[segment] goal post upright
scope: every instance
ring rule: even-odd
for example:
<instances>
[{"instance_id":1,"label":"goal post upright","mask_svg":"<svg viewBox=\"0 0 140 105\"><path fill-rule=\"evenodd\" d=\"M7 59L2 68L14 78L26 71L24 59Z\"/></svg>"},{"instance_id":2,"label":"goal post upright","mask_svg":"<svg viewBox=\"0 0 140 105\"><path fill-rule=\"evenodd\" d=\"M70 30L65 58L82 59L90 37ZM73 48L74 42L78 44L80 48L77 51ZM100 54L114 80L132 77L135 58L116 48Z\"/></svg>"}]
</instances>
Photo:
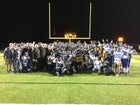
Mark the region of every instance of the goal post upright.
<instances>
[{"instance_id":1,"label":"goal post upright","mask_svg":"<svg viewBox=\"0 0 140 105\"><path fill-rule=\"evenodd\" d=\"M51 3L49 1L49 39L51 39Z\"/></svg>"},{"instance_id":2,"label":"goal post upright","mask_svg":"<svg viewBox=\"0 0 140 105\"><path fill-rule=\"evenodd\" d=\"M90 0L90 4L89 17L89 37L91 40L91 24L92 20L91 22L92 18L92 2Z\"/></svg>"}]
</instances>

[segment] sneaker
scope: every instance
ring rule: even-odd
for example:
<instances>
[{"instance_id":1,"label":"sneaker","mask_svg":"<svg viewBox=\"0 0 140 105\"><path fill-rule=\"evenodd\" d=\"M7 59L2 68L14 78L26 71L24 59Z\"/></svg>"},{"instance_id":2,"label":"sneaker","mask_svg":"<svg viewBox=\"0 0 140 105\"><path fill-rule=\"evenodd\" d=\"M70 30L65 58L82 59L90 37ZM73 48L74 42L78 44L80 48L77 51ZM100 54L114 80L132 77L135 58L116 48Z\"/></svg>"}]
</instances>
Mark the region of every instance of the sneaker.
<instances>
[{"instance_id":1,"label":"sneaker","mask_svg":"<svg viewBox=\"0 0 140 105\"><path fill-rule=\"evenodd\" d=\"M11 68L10 70L9 68L9 72L12 72Z\"/></svg>"},{"instance_id":2,"label":"sneaker","mask_svg":"<svg viewBox=\"0 0 140 105\"><path fill-rule=\"evenodd\" d=\"M117 76L119 76L119 74L114 75Z\"/></svg>"},{"instance_id":3,"label":"sneaker","mask_svg":"<svg viewBox=\"0 0 140 105\"><path fill-rule=\"evenodd\" d=\"M15 73L17 72L12 72L13 75L17 74Z\"/></svg>"},{"instance_id":4,"label":"sneaker","mask_svg":"<svg viewBox=\"0 0 140 105\"><path fill-rule=\"evenodd\" d=\"M59 74L60 73L56 72L56 75L59 76Z\"/></svg>"}]
</instances>

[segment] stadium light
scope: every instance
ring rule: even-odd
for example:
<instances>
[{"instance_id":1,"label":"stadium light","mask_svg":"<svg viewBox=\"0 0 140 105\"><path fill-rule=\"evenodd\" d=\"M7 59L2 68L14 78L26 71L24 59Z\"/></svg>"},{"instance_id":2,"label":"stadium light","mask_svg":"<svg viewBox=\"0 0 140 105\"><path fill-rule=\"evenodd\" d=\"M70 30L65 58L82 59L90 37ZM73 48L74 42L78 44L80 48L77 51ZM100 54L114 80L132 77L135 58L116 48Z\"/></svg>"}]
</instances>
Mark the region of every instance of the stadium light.
<instances>
[{"instance_id":1,"label":"stadium light","mask_svg":"<svg viewBox=\"0 0 140 105\"><path fill-rule=\"evenodd\" d=\"M69 40L69 44L71 44L71 40L76 38L77 37L75 33L65 33L64 37L65 35L65 39L68 39Z\"/></svg>"},{"instance_id":2,"label":"stadium light","mask_svg":"<svg viewBox=\"0 0 140 105\"><path fill-rule=\"evenodd\" d=\"M124 42L124 38L122 37L118 37L118 42L122 42L120 43Z\"/></svg>"}]
</instances>

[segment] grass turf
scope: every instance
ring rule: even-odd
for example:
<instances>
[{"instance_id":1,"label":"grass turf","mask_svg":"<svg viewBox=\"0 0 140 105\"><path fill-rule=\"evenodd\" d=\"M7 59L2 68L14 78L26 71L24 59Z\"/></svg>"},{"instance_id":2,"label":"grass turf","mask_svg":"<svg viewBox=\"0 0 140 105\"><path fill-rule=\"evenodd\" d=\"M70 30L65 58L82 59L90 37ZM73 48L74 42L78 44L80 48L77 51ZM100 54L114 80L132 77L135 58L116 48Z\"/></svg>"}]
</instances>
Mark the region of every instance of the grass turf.
<instances>
[{"instance_id":1,"label":"grass turf","mask_svg":"<svg viewBox=\"0 0 140 105\"><path fill-rule=\"evenodd\" d=\"M54 76L45 72L29 73L19 73L15 75L14 75L10 73L6 73L4 63L2 56L2 53L0 53L0 103L17 103L38 104L40 103L45 104L56 104L54 103L61 104L93 104L114 105L140 105L140 69L139 71L140 65L140 55L135 55L132 57L131 66L131 72L128 76L122 75L118 77L112 76L97 75L96 73L86 74L75 74L72 76L59 76L61 77Z\"/></svg>"}]
</instances>

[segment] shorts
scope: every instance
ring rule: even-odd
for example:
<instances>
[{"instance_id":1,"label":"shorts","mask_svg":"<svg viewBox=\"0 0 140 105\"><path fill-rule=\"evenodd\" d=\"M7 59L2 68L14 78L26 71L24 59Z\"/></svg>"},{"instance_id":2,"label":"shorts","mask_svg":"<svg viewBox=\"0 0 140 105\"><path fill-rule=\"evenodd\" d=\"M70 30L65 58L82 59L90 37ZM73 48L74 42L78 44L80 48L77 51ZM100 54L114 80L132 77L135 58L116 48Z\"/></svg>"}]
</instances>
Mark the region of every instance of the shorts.
<instances>
[{"instance_id":1,"label":"shorts","mask_svg":"<svg viewBox=\"0 0 140 105\"><path fill-rule=\"evenodd\" d=\"M12 65L12 60L10 58L6 58L5 61L5 65Z\"/></svg>"}]
</instances>

